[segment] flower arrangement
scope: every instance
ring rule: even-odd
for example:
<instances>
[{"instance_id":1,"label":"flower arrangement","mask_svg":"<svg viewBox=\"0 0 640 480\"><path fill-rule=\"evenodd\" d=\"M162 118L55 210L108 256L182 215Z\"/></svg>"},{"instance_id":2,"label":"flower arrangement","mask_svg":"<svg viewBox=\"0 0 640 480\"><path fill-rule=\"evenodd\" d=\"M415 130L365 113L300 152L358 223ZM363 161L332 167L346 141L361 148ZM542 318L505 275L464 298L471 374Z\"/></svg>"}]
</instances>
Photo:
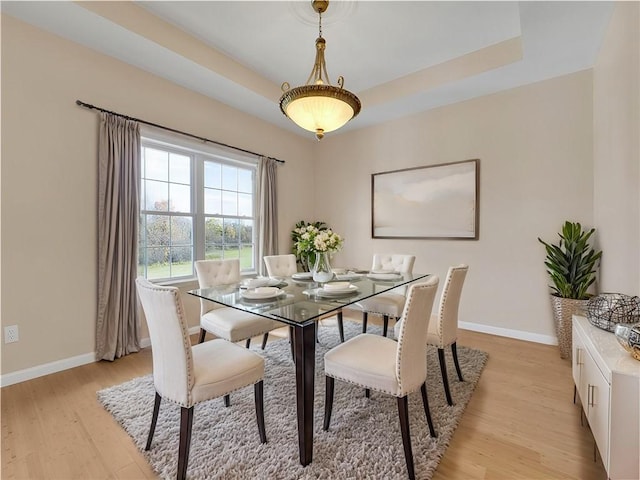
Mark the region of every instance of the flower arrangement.
<instances>
[{"instance_id":1,"label":"flower arrangement","mask_svg":"<svg viewBox=\"0 0 640 480\"><path fill-rule=\"evenodd\" d=\"M340 235L334 232L330 229L318 232L318 233L313 240L314 247L316 252L334 252L339 251L342 246L343 239Z\"/></svg>"},{"instance_id":2,"label":"flower arrangement","mask_svg":"<svg viewBox=\"0 0 640 480\"><path fill-rule=\"evenodd\" d=\"M323 222L318 222L308 223L304 221L299 221L291 233L291 237L293 241L293 252L296 256L297 260L305 270L310 271L314 264L317 253L330 253L339 251L343 244L343 240L341 236L333 231Z\"/></svg>"}]
</instances>

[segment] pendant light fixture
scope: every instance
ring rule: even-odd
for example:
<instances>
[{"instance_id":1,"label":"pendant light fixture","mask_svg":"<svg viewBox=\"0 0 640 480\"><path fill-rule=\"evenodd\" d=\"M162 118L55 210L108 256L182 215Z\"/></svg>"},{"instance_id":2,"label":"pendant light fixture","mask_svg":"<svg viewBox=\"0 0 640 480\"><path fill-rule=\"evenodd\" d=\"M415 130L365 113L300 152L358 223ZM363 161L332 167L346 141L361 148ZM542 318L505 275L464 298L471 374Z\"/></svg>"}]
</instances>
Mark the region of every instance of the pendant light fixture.
<instances>
[{"instance_id":1,"label":"pendant light fixture","mask_svg":"<svg viewBox=\"0 0 640 480\"><path fill-rule=\"evenodd\" d=\"M342 76L338 77L338 87L330 84L325 62L324 54L326 43L322 35L322 15L328 7L329 0L313 0L312 6L319 16L319 36L316 40L316 56L314 65L305 85L290 89L290 84L285 81L282 85L283 94L279 102L281 111L296 124L304 129L315 133L318 140L323 138L324 134L339 129L361 111L361 103L357 96L343 88L344 80Z\"/></svg>"}]
</instances>

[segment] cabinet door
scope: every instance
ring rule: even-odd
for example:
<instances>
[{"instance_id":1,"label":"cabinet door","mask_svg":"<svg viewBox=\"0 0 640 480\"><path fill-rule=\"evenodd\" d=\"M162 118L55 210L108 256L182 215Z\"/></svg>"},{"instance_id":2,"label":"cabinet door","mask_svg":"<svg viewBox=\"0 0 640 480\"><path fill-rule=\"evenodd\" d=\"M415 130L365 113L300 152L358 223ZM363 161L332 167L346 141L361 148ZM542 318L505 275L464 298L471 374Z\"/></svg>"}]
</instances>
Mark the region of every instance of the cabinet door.
<instances>
[{"instance_id":1,"label":"cabinet door","mask_svg":"<svg viewBox=\"0 0 640 480\"><path fill-rule=\"evenodd\" d=\"M572 335L573 352L572 357L572 371L573 379L580 397L581 402L584 407L585 413L587 412L587 389L586 384L584 381L584 359L588 354L585 349L585 344L579 332L574 324Z\"/></svg>"},{"instance_id":2,"label":"cabinet door","mask_svg":"<svg viewBox=\"0 0 640 480\"><path fill-rule=\"evenodd\" d=\"M610 386L591 357L588 352L584 352L583 357L584 363L583 368L585 388L585 410L592 433L597 445L604 463L605 469L609 469L608 461L609 457L609 416L610 394Z\"/></svg>"}]
</instances>

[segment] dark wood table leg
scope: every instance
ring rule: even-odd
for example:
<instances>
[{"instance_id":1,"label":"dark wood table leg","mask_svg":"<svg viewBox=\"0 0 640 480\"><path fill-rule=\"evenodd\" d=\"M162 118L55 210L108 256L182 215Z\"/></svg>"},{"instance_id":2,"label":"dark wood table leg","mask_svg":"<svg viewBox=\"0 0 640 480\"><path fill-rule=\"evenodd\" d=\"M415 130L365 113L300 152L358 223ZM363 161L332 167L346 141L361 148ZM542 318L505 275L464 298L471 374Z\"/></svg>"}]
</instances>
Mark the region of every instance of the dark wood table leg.
<instances>
[{"instance_id":1,"label":"dark wood table leg","mask_svg":"<svg viewBox=\"0 0 640 480\"><path fill-rule=\"evenodd\" d=\"M296 387L297 409L298 433L299 441L300 463L305 466L311 463L313 450L313 421L314 399L315 353L315 322L305 326L295 326L294 343L296 374Z\"/></svg>"}]
</instances>

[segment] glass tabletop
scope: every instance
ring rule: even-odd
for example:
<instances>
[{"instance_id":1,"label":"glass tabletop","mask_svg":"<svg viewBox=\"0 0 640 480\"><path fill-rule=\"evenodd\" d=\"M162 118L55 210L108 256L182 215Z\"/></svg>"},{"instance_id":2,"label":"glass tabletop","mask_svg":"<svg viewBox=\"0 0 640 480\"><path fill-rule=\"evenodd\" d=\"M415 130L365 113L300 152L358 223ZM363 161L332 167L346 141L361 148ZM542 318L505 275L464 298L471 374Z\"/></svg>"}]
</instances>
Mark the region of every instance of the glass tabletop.
<instances>
[{"instance_id":1,"label":"glass tabletop","mask_svg":"<svg viewBox=\"0 0 640 480\"><path fill-rule=\"evenodd\" d=\"M226 306L247 311L294 326L302 326L314 322L329 313L336 312L346 306L354 304L362 300L429 277L431 274L420 274L370 273L340 276L335 280L325 283L316 283L311 279L301 278L304 274L298 274L293 277L279 277L277 283L272 278L268 286L254 287L249 280L234 284L220 285L215 287L191 290L189 294Z\"/></svg>"}]
</instances>

